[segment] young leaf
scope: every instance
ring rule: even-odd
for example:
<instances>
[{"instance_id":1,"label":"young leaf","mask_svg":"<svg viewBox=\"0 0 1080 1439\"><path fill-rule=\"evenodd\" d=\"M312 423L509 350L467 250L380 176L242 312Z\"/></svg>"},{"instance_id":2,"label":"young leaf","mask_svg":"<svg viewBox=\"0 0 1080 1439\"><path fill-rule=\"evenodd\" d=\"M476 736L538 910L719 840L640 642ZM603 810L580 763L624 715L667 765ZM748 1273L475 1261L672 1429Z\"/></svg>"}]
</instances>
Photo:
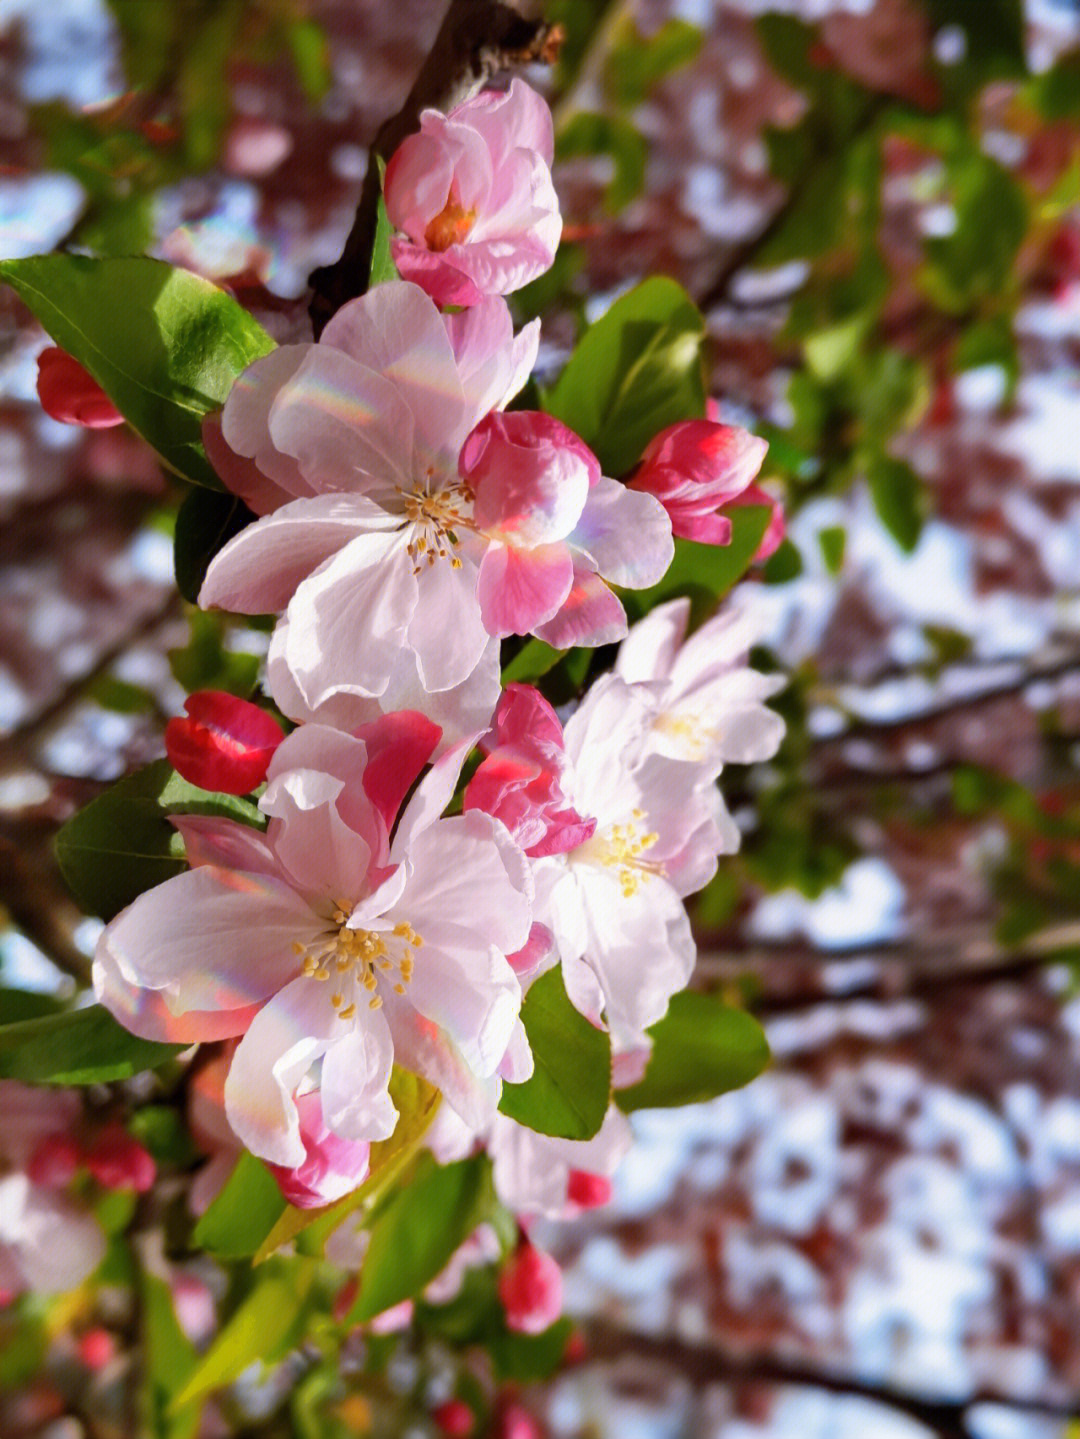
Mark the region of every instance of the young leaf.
<instances>
[{"instance_id":1,"label":"young leaf","mask_svg":"<svg viewBox=\"0 0 1080 1439\"><path fill-rule=\"evenodd\" d=\"M231 1383L255 1361L269 1364L282 1357L300 1340L307 1321L307 1302L315 1275L315 1266L309 1261L298 1259L290 1262L288 1268L274 1267L264 1271L247 1297L218 1334L214 1342L170 1403L169 1413L176 1415L194 1401Z\"/></svg>"},{"instance_id":2,"label":"young leaf","mask_svg":"<svg viewBox=\"0 0 1080 1439\"><path fill-rule=\"evenodd\" d=\"M610 1038L591 1024L569 1003L560 969L554 968L535 981L527 993L520 1013L533 1053L535 1068L532 1077L521 1085L504 1084L499 1107L502 1113L537 1132L573 1140L588 1140L600 1130L610 1100Z\"/></svg>"},{"instance_id":3,"label":"young leaf","mask_svg":"<svg viewBox=\"0 0 1080 1439\"><path fill-rule=\"evenodd\" d=\"M394 1182L415 1155L441 1101L441 1093L420 1077L394 1067L388 1089L400 1115L391 1138L371 1145L368 1177L358 1189L330 1206L304 1210L286 1204L278 1220L257 1249L254 1262L259 1265L285 1244L297 1238L303 1253L321 1255L326 1239L349 1215L362 1208L372 1206Z\"/></svg>"},{"instance_id":4,"label":"young leaf","mask_svg":"<svg viewBox=\"0 0 1080 1439\"><path fill-rule=\"evenodd\" d=\"M380 193L377 210L377 219L369 275L368 288L387 281L399 279L399 275L393 260L390 248L390 242L393 230L388 217L384 199ZM381 185L385 176L385 164L381 157L377 157Z\"/></svg>"},{"instance_id":5,"label":"young leaf","mask_svg":"<svg viewBox=\"0 0 1080 1439\"><path fill-rule=\"evenodd\" d=\"M164 1281L143 1269L141 1273L142 1298L143 1352L147 1405L151 1433L158 1439L192 1439L199 1426L201 1405L195 1402L170 1415L169 1409L174 1398L190 1377L198 1363L197 1352L178 1322L171 1291Z\"/></svg>"},{"instance_id":6,"label":"young leaf","mask_svg":"<svg viewBox=\"0 0 1080 1439\"><path fill-rule=\"evenodd\" d=\"M654 434L676 421L703 416L705 400L701 353L705 322L691 299L674 280L653 276L616 301L602 317L586 331L552 390L546 396L545 408L579 434L594 449L606 474L617 476L629 472Z\"/></svg>"},{"instance_id":7,"label":"young leaf","mask_svg":"<svg viewBox=\"0 0 1080 1439\"><path fill-rule=\"evenodd\" d=\"M252 362L275 347L269 335L230 295L196 275L147 258L91 259L83 256L54 254L0 262L0 279L13 287L58 345L77 359L104 390L132 427L153 447L167 466L188 480L220 491L222 484L206 458L201 441L202 416L222 405L236 377Z\"/></svg>"},{"instance_id":8,"label":"young leaf","mask_svg":"<svg viewBox=\"0 0 1080 1439\"><path fill-rule=\"evenodd\" d=\"M361 1323L419 1293L441 1270L483 1217L492 1200L490 1170L486 1157L479 1156L442 1167L425 1154L408 1184L397 1191L386 1204L371 1228L371 1238L361 1271L359 1293L346 1319L346 1324Z\"/></svg>"},{"instance_id":9,"label":"young leaf","mask_svg":"<svg viewBox=\"0 0 1080 1439\"><path fill-rule=\"evenodd\" d=\"M244 1152L226 1183L197 1223L192 1235L193 1244L220 1258L233 1259L254 1256L287 1207L275 1180L262 1163L248 1152Z\"/></svg>"},{"instance_id":10,"label":"young leaf","mask_svg":"<svg viewBox=\"0 0 1080 1439\"><path fill-rule=\"evenodd\" d=\"M244 799L204 791L183 781L165 760L156 762L119 782L76 814L56 835L55 848L60 868L75 897L87 912L109 920L146 890L182 872L186 868L182 840L167 818L169 813L193 813L222 815L261 826L262 818L255 806Z\"/></svg>"},{"instance_id":11,"label":"young leaf","mask_svg":"<svg viewBox=\"0 0 1080 1439\"><path fill-rule=\"evenodd\" d=\"M685 991L672 997L667 1014L649 1030L654 1046L642 1081L615 1094L616 1105L627 1114L638 1109L675 1107L707 1100L748 1083L765 1067L771 1055L761 1026L746 1012L725 1005L714 996Z\"/></svg>"},{"instance_id":12,"label":"young leaf","mask_svg":"<svg viewBox=\"0 0 1080 1439\"><path fill-rule=\"evenodd\" d=\"M887 456L878 456L869 469L867 475L870 492L880 519L902 550L910 553L918 543L922 526L920 507L921 484L911 465Z\"/></svg>"},{"instance_id":13,"label":"young leaf","mask_svg":"<svg viewBox=\"0 0 1080 1439\"><path fill-rule=\"evenodd\" d=\"M526 640L518 651L502 670L502 681L503 685L513 682L531 682L543 676L558 663L566 652L553 648L537 638L533 637Z\"/></svg>"},{"instance_id":14,"label":"young leaf","mask_svg":"<svg viewBox=\"0 0 1080 1439\"><path fill-rule=\"evenodd\" d=\"M0 1077L13 1078L36 1084L82 1085L126 1079L145 1070L159 1067L179 1052L182 1046L155 1043L129 1034L100 1004L18 1022L0 1027Z\"/></svg>"}]
</instances>

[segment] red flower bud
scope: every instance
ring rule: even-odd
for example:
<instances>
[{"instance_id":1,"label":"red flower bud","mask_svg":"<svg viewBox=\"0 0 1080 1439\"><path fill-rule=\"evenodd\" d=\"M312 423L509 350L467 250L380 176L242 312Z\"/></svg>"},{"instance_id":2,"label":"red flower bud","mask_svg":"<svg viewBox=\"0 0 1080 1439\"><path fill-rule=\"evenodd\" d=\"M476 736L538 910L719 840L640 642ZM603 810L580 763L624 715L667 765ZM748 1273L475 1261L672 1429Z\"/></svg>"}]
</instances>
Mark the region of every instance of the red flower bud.
<instances>
[{"instance_id":1,"label":"red flower bud","mask_svg":"<svg viewBox=\"0 0 1080 1439\"><path fill-rule=\"evenodd\" d=\"M556 1260L524 1239L518 1249L504 1267L498 1281L498 1294L504 1308L508 1327L515 1331L530 1334L540 1334L558 1319L562 1306L562 1274Z\"/></svg>"},{"instance_id":2,"label":"red flower bud","mask_svg":"<svg viewBox=\"0 0 1080 1439\"><path fill-rule=\"evenodd\" d=\"M146 1192L153 1186L156 1176L156 1165L151 1155L140 1143L118 1126L111 1126L101 1133L85 1156L86 1166L93 1177L102 1187L110 1189L131 1189L138 1193Z\"/></svg>"},{"instance_id":3,"label":"red flower bud","mask_svg":"<svg viewBox=\"0 0 1080 1439\"><path fill-rule=\"evenodd\" d=\"M512 1402L504 1406L496 1419L492 1434L494 1439L540 1439L540 1430L534 1418L519 1404Z\"/></svg>"},{"instance_id":4,"label":"red flower bud","mask_svg":"<svg viewBox=\"0 0 1080 1439\"><path fill-rule=\"evenodd\" d=\"M102 1369L114 1356L116 1349L114 1337L109 1331L101 1327L95 1327L86 1331L78 1340L78 1355L81 1362L87 1369L94 1371Z\"/></svg>"},{"instance_id":5,"label":"red flower bud","mask_svg":"<svg viewBox=\"0 0 1080 1439\"><path fill-rule=\"evenodd\" d=\"M433 1410L432 1419L439 1432L454 1439L465 1439L474 1432L475 1417L470 1406L460 1399L455 1398L445 1402Z\"/></svg>"},{"instance_id":6,"label":"red flower bud","mask_svg":"<svg viewBox=\"0 0 1080 1439\"><path fill-rule=\"evenodd\" d=\"M62 1134L52 1134L44 1137L32 1152L26 1170L29 1179L35 1184L53 1188L62 1188L70 1182L79 1167L81 1158L78 1145L72 1137Z\"/></svg>"},{"instance_id":7,"label":"red flower bud","mask_svg":"<svg viewBox=\"0 0 1080 1439\"><path fill-rule=\"evenodd\" d=\"M264 780L271 756L284 737L280 724L257 705L227 693L216 691L198 691L185 700L186 717L176 717L168 722L165 732L165 745L170 762L183 778L203 789L239 795L248 793Z\"/></svg>"},{"instance_id":8,"label":"red flower bud","mask_svg":"<svg viewBox=\"0 0 1080 1439\"><path fill-rule=\"evenodd\" d=\"M43 408L54 420L94 429L105 428L123 424L124 418L92 376L70 355L58 347L48 347L38 357L37 392Z\"/></svg>"},{"instance_id":9,"label":"red flower bud","mask_svg":"<svg viewBox=\"0 0 1080 1439\"><path fill-rule=\"evenodd\" d=\"M612 1182L608 1177L579 1170L571 1170L568 1183L567 1198L582 1209L589 1209L603 1206L610 1201L612 1193Z\"/></svg>"}]
</instances>

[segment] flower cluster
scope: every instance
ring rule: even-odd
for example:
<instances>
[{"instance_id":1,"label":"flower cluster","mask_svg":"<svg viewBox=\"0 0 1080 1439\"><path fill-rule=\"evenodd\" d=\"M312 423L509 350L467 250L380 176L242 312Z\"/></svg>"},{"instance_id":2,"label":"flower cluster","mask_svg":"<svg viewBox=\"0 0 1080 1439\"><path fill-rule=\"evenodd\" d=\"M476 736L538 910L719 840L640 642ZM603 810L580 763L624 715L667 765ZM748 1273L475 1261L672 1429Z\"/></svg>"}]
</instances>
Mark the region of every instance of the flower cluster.
<instances>
[{"instance_id":1,"label":"flower cluster","mask_svg":"<svg viewBox=\"0 0 1080 1439\"><path fill-rule=\"evenodd\" d=\"M104 928L93 963L97 996L126 1027L148 1040L229 1043L193 1082L193 1129L213 1159L201 1179L203 1207L243 1146L264 1161L294 1207L326 1205L355 1189L398 1124L394 1069L422 1077L444 1101L425 1142L441 1163L486 1150L501 1203L522 1217L571 1215L606 1201L631 1132L604 1076L608 1115L585 1140L538 1132L499 1110L507 1086L526 1085L536 1062L522 1008L532 984L555 968L581 1023L607 1034L615 1088L639 1080L650 1054L651 1030L690 979L696 952L685 905L740 839L715 782L725 764L764 760L777 750L783 724L764 703L778 685L745 663L757 631L746 608L730 608L691 633L689 600L653 605L631 629L620 591L648 590L665 576L678 540L728 544L731 504L773 502L753 485L765 444L714 419L690 419L657 434L630 476L609 477L586 442L550 413L507 407L526 383L538 353L539 321L516 331L505 297L551 265L562 225L551 179L552 119L543 100L517 80L505 94L482 94L445 116L429 111L387 166L384 197L399 275L339 309L316 343L284 344L249 366L204 427L205 449L223 481L257 516L211 559L198 597L201 607L276 617L265 673L269 699L294 726L288 734L264 707L217 691L193 694L165 734L169 757L186 781L218 794L254 796L247 809L174 815L188 869L142 894ZM564 722L538 687L499 681L502 641L530 636L557 650L620 645ZM546 1326L559 1310L558 1272L523 1230L498 1283L509 1326L529 1333ZM93 405L52 395L51 411L85 424L104 422ZM783 531L778 508L760 551L774 549ZM50 394L64 377L50 364Z\"/></svg>"}]
</instances>

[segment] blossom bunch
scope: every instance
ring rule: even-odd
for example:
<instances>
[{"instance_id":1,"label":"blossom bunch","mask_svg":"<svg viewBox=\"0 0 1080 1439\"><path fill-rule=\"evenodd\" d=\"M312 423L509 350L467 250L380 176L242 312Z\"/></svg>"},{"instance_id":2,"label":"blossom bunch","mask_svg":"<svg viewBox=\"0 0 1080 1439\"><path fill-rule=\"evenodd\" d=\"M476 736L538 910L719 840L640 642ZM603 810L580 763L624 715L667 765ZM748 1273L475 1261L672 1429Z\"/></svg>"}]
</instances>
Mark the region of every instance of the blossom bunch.
<instances>
[{"instance_id":1,"label":"blossom bunch","mask_svg":"<svg viewBox=\"0 0 1080 1439\"><path fill-rule=\"evenodd\" d=\"M553 124L544 100L517 79L505 93L484 92L445 115L428 110L386 167L382 210L394 266L335 313L316 340L276 345L261 333L201 421L200 465L251 513L246 524L217 528L193 567L200 608L272 619L260 696L196 687L164 733L171 776L155 791L164 869L113 905L93 956L97 1000L140 1044L202 1047L188 1074L189 1129L206 1157L188 1199L208 1235L250 1181L249 1155L281 1191L279 1224L259 1240L273 1249L330 1205L341 1223L322 1232L327 1256L359 1271L338 1318L388 1328L453 1297L470 1268L498 1264L491 1294L507 1331L531 1336L552 1325L562 1301L558 1268L528 1231L534 1217L569 1218L606 1202L632 1134L628 1113L645 1102L672 1103L658 1078L679 1042L672 1001L689 987L697 954L686 905L740 842L717 783L725 766L769 759L784 729L767 702L781 682L747 663L760 634L751 602L697 609L668 572L676 556L717 601L738 574L715 580L726 546L765 557L782 538L780 507L756 482L766 443L706 413L697 334L669 345L667 318L617 331L604 365L622 367L602 404L536 383L540 320L517 324L507 299L552 265L562 226L552 178ZM446 1174L488 1196L447 1210L465 1216L406 1283L388 1269L381 1229L412 1189L432 1225ZM54 417L89 426L112 421L113 376L47 357L41 397ZM655 434L629 451L607 418L630 396L624 416L655 415ZM652 351L683 377L648 391Z\"/></svg>"}]
</instances>

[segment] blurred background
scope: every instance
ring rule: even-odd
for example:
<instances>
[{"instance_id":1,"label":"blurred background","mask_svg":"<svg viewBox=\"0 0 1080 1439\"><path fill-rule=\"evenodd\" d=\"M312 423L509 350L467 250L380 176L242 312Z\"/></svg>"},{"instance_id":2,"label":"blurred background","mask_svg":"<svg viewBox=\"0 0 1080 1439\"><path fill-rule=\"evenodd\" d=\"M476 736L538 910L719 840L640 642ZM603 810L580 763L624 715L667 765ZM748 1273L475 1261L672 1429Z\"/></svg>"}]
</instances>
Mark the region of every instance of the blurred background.
<instances>
[{"instance_id":1,"label":"blurred background","mask_svg":"<svg viewBox=\"0 0 1080 1439\"><path fill-rule=\"evenodd\" d=\"M567 1268L568 1308L585 1322L576 1364L527 1400L554 1435L625 1439L1063 1439L1080 1434L1080 535L1080 6L1052 0L551 0L568 36L556 69L529 73L555 107L565 238L555 269L516 299L544 319L541 373L556 374L583 323L645 274L675 275L707 314L711 385L722 416L770 438L765 474L786 502L790 540L744 587L768 629L759 661L786 672L787 741L773 764L723 776L745 844L698 903L699 985L739 997L766 1023L775 1064L750 1087L704 1106L635 1116L638 1137L608 1209L543 1237ZM306 275L341 253L377 125L400 106L442 16L433 0L0 0L0 256L74 246L99 254L153 253L226 284L280 341L306 334ZM169 532L178 496L130 431L77 431L46 418L33 391L41 331L5 288L0 310L0 984L48 992L84 981L97 928L68 899L49 850L56 827L111 780L162 752L161 728L187 691L251 675L268 636L192 612L175 595ZM0 1407L4 1435L42 1433L11 1383ZM59 1439L98 1434L91 1398L74 1395Z\"/></svg>"}]
</instances>

